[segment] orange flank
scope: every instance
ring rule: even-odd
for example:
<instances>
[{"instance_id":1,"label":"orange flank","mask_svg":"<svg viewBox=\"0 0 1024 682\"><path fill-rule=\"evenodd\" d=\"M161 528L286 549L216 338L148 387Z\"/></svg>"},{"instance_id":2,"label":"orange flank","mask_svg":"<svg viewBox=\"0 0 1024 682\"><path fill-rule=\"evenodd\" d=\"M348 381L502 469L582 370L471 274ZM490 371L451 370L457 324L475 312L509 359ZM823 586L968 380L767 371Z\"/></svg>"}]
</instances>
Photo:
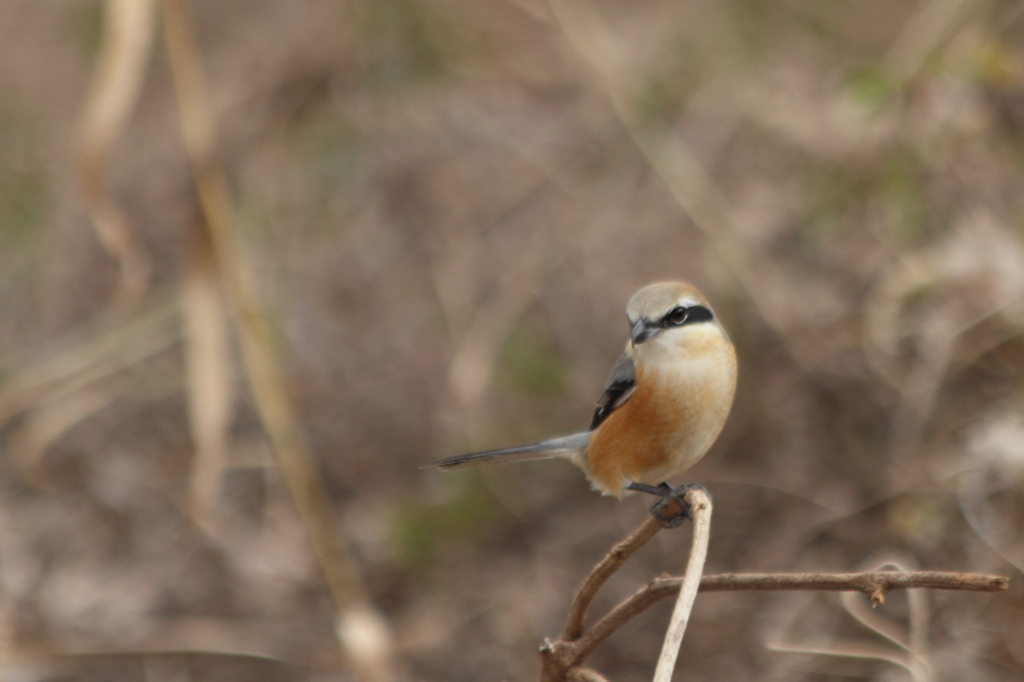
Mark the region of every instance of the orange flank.
<instances>
[{"instance_id":1,"label":"orange flank","mask_svg":"<svg viewBox=\"0 0 1024 682\"><path fill-rule=\"evenodd\" d=\"M684 454L675 451L679 443L672 443L680 425L689 421L685 402L669 394L638 372L636 390L629 401L611 415L593 435L586 449L586 465L592 481L604 492L620 498L625 480L647 482L647 473L675 468L670 459Z\"/></svg>"},{"instance_id":2,"label":"orange flank","mask_svg":"<svg viewBox=\"0 0 1024 682\"><path fill-rule=\"evenodd\" d=\"M680 346L688 359L687 371L663 369L664 364L679 366L677 359L664 356L646 364L638 364L635 375L636 389L628 401L610 415L590 437L582 462L594 487L606 494L621 497L624 485L631 481L655 485L684 472L700 459L711 446L721 430L732 403L736 379L735 353L731 346L714 342L720 333L709 329L708 333L695 333Z\"/></svg>"},{"instance_id":3,"label":"orange flank","mask_svg":"<svg viewBox=\"0 0 1024 682\"><path fill-rule=\"evenodd\" d=\"M627 403L612 414L592 436L586 450L585 461L591 481L601 490L617 497L621 496L625 479L637 481L637 473L663 466L669 455L665 446L665 434L670 431L664 428L655 412L646 407L651 401L652 389L643 390L639 387Z\"/></svg>"}]
</instances>

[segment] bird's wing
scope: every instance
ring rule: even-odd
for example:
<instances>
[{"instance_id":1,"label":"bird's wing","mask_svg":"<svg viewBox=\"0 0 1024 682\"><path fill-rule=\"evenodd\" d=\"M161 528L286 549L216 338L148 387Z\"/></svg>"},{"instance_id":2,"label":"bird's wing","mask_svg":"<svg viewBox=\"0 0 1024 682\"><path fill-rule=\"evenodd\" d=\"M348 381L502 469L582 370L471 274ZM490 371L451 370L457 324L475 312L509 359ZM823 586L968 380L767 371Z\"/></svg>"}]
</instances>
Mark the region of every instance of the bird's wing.
<instances>
[{"instance_id":1,"label":"bird's wing","mask_svg":"<svg viewBox=\"0 0 1024 682\"><path fill-rule=\"evenodd\" d=\"M596 406L590 429L595 429L630 398L635 389L635 382L634 361L627 349L616 363L606 384L604 392Z\"/></svg>"}]
</instances>

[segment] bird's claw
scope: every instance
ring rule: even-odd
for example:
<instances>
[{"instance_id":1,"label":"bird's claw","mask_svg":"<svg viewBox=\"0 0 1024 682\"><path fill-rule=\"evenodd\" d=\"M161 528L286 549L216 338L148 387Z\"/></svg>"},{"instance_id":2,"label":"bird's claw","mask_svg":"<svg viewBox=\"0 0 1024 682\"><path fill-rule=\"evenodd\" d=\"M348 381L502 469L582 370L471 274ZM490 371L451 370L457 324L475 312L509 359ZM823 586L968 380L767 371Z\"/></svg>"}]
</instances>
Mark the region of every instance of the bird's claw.
<instances>
[{"instance_id":1,"label":"bird's claw","mask_svg":"<svg viewBox=\"0 0 1024 682\"><path fill-rule=\"evenodd\" d=\"M672 489L666 482L657 487L664 491L661 495L661 499L652 506L650 512L658 524L667 529L672 529L681 526L688 519L692 519L692 506L685 500L685 496L688 491L695 489L703 490L710 498L710 494L704 486L699 484L684 484Z\"/></svg>"}]
</instances>

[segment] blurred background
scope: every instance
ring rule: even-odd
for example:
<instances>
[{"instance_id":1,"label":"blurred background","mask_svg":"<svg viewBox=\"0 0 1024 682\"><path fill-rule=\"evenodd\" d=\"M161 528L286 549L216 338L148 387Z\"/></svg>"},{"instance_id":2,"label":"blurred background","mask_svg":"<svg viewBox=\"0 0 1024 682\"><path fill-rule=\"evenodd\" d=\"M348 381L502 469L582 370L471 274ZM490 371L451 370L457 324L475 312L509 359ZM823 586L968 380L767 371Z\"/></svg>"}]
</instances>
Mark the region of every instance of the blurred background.
<instances>
[{"instance_id":1,"label":"blurred background","mask_svg":"<svg viewBox=\"0 0 1024 682\"><path fill-rule=\"evenodd\" d=\"M574 589L609 547L645 518L648 498L601 499L570 464L545 462L444 473L420 467L444 455L553 437L583 429L628 332L624 306L637 287L662 279L688 279L707 294L739 350L737 401L720 441L686 479L707 484L716 501L707 571L861 570L882 564L1010 575L1010 593L931 592L914 604L896 592L875 613L912 639L924 666L850 615L835 594L701 594L683 646L677 680L1024 679L1024 2L1002 0L629 2L573 0L224 0L189 4L178 0L3 0L0 14L0 669L5 680L535 680L539 643L560 633ZM590 663L616 682L650 679L671 605L646 611L597 650ZM661 533L598 595L597 614L656 576L683 570L690 530Z\"/></svg>"}]
</instances>

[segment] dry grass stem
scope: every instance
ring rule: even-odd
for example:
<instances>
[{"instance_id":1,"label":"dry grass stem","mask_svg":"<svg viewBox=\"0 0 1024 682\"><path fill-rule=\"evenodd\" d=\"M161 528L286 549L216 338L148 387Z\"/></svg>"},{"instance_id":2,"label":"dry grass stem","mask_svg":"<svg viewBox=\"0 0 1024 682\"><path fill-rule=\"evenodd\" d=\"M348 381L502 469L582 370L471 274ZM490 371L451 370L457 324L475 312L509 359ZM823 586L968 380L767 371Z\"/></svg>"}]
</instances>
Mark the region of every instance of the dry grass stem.
<instances>
[{"instance_id":1,"label":"dry grass stem","mask_svg":"<svg viewBox=\"0 0 1024 682\"><path fill-rule=\"evenodd\" d=\"M704 291L734 343L743 377L728 420L698 477L715 482L715 538L697 592L750 590L761 594L696 597L674 679L939 678L1019 682L1024 671L1024 409L1024 2L932 0L898 3L698 2L335 0L200 3L195 0L0 1L0 455L7 463L0 499L0 677L305 680L530 678L538 623L551 639L543 653L545 681L651 679L686 568L691 529L668 535L639 515L644 499L600 500L566 461L486 468L465 477L438 476L417 467L447 455L570 433L582 425L630 331L622 311L631 293L651 282L682 278ZM827 569L843 573L729 573Z\"/></svg>"},{"instance_id":2,"label":"dry grass stem","mask_svg":"<svg viewBox=\"0 0 1024 682\"><path fill-rule=\"evenodd\" d=\"M63 397L164 351L180 338L178 323L178 306L167 303L159 303L150 310L129 319L105 320L111 323L110 328L96 331L86 339L76 338L70 339L46 358L26 365L21 371L8 378L0 388L0 421L6 420L45 401Z\"/></svg>"},{"instance_id":3,"label":"dry grass stem","mask_svg":"<svg viewBox=\"0 0 1024 682\"><path fill-rule=\"evenodd\" d=\"M671 195L703 234L721 261L757 307L764 321L776 330L795 360L800 361L802 356L787 340L795 309L787 304L792 297L782 273L768 261L756 258L740 237L729 209L729 202L701 162L681 137L666 126L642 118L636 106L637 94L631 90L638 68L629 64L625 49L599 15L593 4L587 0L550 0L549 4L558 26L571 46L597 75L596 82L608 98L612 108L637 148L663 182Z\"/></svg>"},{"instance_id":4,"label":"dry grass stem","mask_svg":"<svg viewBox=\"0 0 1024 682\"><path fill-rule=\"evenodd\" d=\"M111 329L98 331L85 341L74 339L68 347L14 375L0 390L0 423L24 413L24 420L15 426L12 441L13 458L23 474L36 485L46 485L46 476L37 468L46 451L69 430L114 402L121 393L110 385L125 371L170 349L180 336L175 306L159 304L151 310L127 320L113 320L120 323ZM104 324L111 324L110 316L105 316Z\"/></svg>"},{"instance_id":5,"label":"dry grass stem","mask_svg":"<svg viewBox=\"0 0 1024 682\"><path fill-rule=\"evenodd\" d=\"M907 81L912 78L923 68L927 61L943 42L949 38L971 10L975 8L977 3L967 0L928 0L920 5L903 26L899 34L890 47L887 60L900 78Z\"/></svg>"},{"instance_id":6,"label":"dry grass stem","mask_svg":"<svg viewBox=\"0 0 1024 682\"><path fill-rule=\"evenodd\" d=\"M39 466L47 449L71 428L98 411L108 406L117 397L109 391L96 388L84 388L79 390L49 397L35 406L16 430L12 445L14 460L23 474L36 485L45 486L45 476L40 473Z\"/></svg>"},{"instance_id":7,"label":"dry grass stem","mask_svg":"<svg viewBox=\"0 0 1024 682\"><path fill-rule=\"evenodd\" d=\"M124 214L110 190L107 180L109 161L116 138L123 130L137 99L151 51L155 24L155 0L106 0L103 39L92 86L83 117L81 137L80 182L86 206L102 246L119 262L120 279L117 297L122 304L137 304L144 295L150 272L149 257L139 243Z\"/></svg>"},{"instance_id":8,"label":"dry grass stem","mask_svg":"<svg viewBox=\"0 0 1024 682\"><path fill-rule=\"evenodd\" d=\"M874 660L890 663L906 670L916 682L926 682L917 676L915 668L909 665L900 657L880 646L841 644L826 646L803 645L795 644L770 643L765 646L770 650L785 653L829 656L841 658L848 658Z\"/></svg>"},{"instance_id":9,"label":"dry grass stem","mask_svg":"<svg viewBox=\"0 0 1024 682\"><path fill-rule=\"evenodd\" d=\"M262 423L298 511L309 534L312 547L339 612L336 631L343 648L364 680L388 680L393 674L390 626L371 604L355 561L338 535L338 529L326 491L313 463L291 403L285 372L276 349L276 339L270 320L263 310L247 264L239 247L233 207L226 177L216 150L213 119L208 99L189 1L185 0L164 0L162 4L167 48L177 96L182 133L193 170L198 196L213 248L213 254L237 324L247 376Z\"/></svg>"},{"instance_id":10,"label":"dry grass stem","mask_svg":"<svg viewBox=\"0 0 1024 682\"><path fill-rule=\"evenodd\" d=\"M202 526L207 526L217 498L224 469L227 463L233 397L232 362L227 315L213 257L206 239L198 238L193 248L192 266L183 284L182 299L183 316L186 330L184 347L187 378L186 387L189 411L189 422L196 453L192 466L188 508L194 520Z\"/></svg>"}]
</instances>

